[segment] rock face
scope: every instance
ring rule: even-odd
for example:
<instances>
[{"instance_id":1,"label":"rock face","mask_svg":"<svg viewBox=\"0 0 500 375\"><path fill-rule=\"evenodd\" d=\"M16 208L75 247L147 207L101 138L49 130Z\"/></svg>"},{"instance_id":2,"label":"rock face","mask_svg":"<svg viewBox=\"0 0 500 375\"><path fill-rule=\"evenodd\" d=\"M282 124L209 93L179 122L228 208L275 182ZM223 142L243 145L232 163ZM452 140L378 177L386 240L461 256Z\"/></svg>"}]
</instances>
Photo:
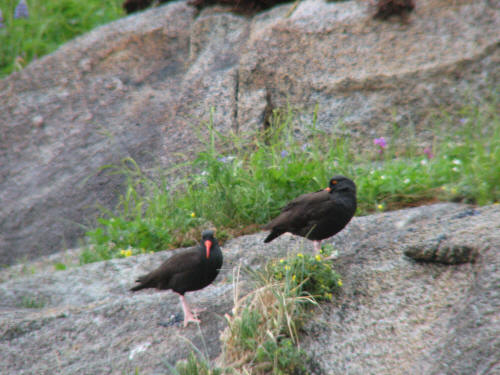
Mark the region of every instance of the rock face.
<instances>
[{"instance_id":1,"label":"rock face","mask_svg":"<svg viewBox=\"0 0 500 375\"><path fill-rule=\"evenodd\" d=\"M307 328L309 337L305 345L319 363L320 373L331 374L500 374L500 312L500 253L497 248L500 243L500 206L496 205L476 211L465 206L439 205L359 218L336 238L336 244L343 254L336 267L345 279L345 293L334 306L330 305ZM451 239L454 245L473 248L477 253L476 262L450 266L442 264L441 259L435 259L436 263L427 261L416 261L404 255L404 250L409 242L415 247L426 248L431 241L438 237Z\"/></svg>"},{"instance_id":2,"label":"rock face","mask_svg":"<svg viewBox=\"0 0 500 375\"><path fill-rule=\"evenodd\" d=\"M342 294L331 303L323 304L306 327L301 346L316 362L314 374L498 374L500 345L500 205L478 208L473 216L464 215L471 207L455 204L439 204L364 217L357 217L340 233L331 239L340 253L334 267L341 273L344 284ZM219 334L225 326L224 314L231 312L233 285L229 280L233 270L240 263L255 268L274 258L301 251L313 251L311 242L286 234L269 244L262 244L267 232L233 239L223 246L225 264L215 284L187 296L193 303L209 310L202 314L200 329L191 324L185 330L178 322L163 328L158 322L173 322L182 315L177 296L170 292L146 291L134 294L128 292L136 276L153 268L171 254L165 253L150 254L92 264L63 271L53 271L53 262L63 260L67 263L74 254L53 256L24 267L16 266L0 271L0 374L118 374L138 372L142 374L170 373L168 365L187 356L193 345L212 359L220 353ZM409 243L425 247L427 242L442 235L452 238L455 244L472 245L478 252L474 262L452 265L430 262L418 262L404 255L405 246Z\"/></svg>"},{"instance_id":3,"label":"rock face","mask_svg":"<svg viewBox=\"0 0 500 375\"><path fill-rule=\"evenodd\" d=\"M294 9L289 3L251 17L245 17L225 12L219 8L205 9L200 13L185 3L176 2L125 18L84 35L0 82L0 264L10 264L20 259L51 253L74 244L84 231L81 227L95 217L97 204L113 208L122 180L99 169L131 156L143 167L158 166L168 168L182 155L187 158L195 152L198 140L192 128L209 119L211 106L215 129L224 132L233 131L243 133L261 128L268 110L289 104L303 108L303 119L310 119L314 106L319 105L317 126L338 135L345 130L361 139L390 131L395 115L400 126L415 125L418 134L425 134L427 118L432 110L463 105L465 95L480 99L500 77L500 10L492 0L420 0L406 23L391 19L386 22L371 19L363 1L327 2L316 0L305 0Z\"/></svg>"}]
</instances>

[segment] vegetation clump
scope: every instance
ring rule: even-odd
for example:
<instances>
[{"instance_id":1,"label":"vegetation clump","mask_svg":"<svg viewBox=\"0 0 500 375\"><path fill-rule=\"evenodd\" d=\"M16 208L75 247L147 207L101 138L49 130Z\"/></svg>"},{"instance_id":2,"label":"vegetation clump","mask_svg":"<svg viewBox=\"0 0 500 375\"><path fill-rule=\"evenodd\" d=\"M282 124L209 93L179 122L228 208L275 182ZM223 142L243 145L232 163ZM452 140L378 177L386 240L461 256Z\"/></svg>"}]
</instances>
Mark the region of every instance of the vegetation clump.
<instances>
[{"instance_id":1,"label":"vegetation clump","mask_svg":"<svg viewBox=\"0 0 500 375\"><path fill-rule=\"evenodd\" d=\"M319 301L331 301L334 295L339 292L342 284L340 276L332 267L330 260L330 248L316 256L299 253L277 261L270 261L262 271L254 273L256 285L254 290L241 298L236 283L233 313L226 316L228 326L221 336L223 343L223 354L220 361L224 368L229 368L235 374L277 374L308 374L307 365L310 361L307 355L300 347L300 330L311 315L311 308L317 305Z\"/></svg>"},{"instance_id":2,"label":"vegetation clump","mask_svg":"<svg viewBox=\"0 0 500 375\"><path fill-rule=\"evenodd\" d=\"M81 257L82 263L122 256L122 250L130 250L132 254L193 245L203 226L210 225L218 228L218 237L222 239L255 231L274 217L286 203L301 194L322 189L333 173L348 176L354 180L358 188L358 215L419 205L440 201L460 201L478 204L489 204L500 200L500 122L496 100L478 106L468 107L453 115L441 115L435 119L434 138L432 142L418 140L408 129L408 135L395 124L392 134L377 135L372 141L372 146L359 151L348 136L336 137L317 129L315 119L308 127L309 137L300 139L296 137L296 121L298 114L295 110L274 111L269 129L261 134L238 135L218 132L211 121L206 126L207 137L199 136L203 144L201 151L193 161L177 167L164 176L152 176L151 171L144 171L131 159L125 159L121 165L103 167L110 172L126 175L126 188L115 211L104 210L96 226L87 231L87 249Z\"/></svg>"}]
</instances>

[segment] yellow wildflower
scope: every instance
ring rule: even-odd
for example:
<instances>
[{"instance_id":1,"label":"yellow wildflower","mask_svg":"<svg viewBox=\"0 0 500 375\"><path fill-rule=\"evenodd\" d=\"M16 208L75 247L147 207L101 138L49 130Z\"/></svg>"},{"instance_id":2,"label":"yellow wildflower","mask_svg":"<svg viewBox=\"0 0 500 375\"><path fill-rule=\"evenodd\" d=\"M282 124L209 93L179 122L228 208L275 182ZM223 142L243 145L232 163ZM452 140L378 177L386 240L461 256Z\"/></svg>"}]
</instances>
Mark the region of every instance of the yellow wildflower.
<instances>
[{"instance_id":1,"label":"yellow wildflower","mask_svg":"<svg viewBox=\"0 0 500 375\"><path fill-rule=\"evenodd\" d=\"M321 256L320 255L316 255L315 258L317 261L321 261Z\"/></svg>"},{"instance_id":2,"label":"yellow wildflower","mask_svg":"<svg viewBox=\"0 0 500 375\"><path fill-rule=\"evenodd\" d=\"M196 215L195 212L191 212L190 216L193 218L195 218Z\"/></svg>"},{"instance_id":3,"label":"yellow wildflower","mask_svg":"<svg viewBox=\"0 0 500 375\"><path fill-rule=\"evenodd\" d=\"M303 254L302 253L298 253L297 256L298 257L303 258Z\"/></svg>"},{"instance_id":4,"label":"yellow wildflower","mask_svg":"<svg viewBox=\"0 0 500 375\"><path fill-rule=\"evenodd\" d=\"M292 268L288 265L286 265L285 268L286 271L290 270Z\"/></svg>"},{"instance_id":5,"label":"yellow wildflower","mask_svg":"<svg viewBox=\"0 0 500 375\"><path fill-rule=\"evenodd\" d=\"M132 255L132 251L131 249L127 249L127 250L122 249L121 251L120 249L120 254L126 257L128 257Z\"/></svg>"},{"instance_id":6,"label":"yellow wildflower","mask_svg":"<svg viewBox=\"0 0 500 375\"><path fill-rule=\"evenodd\" d=\"M284 259L280 259L279 262L282 263L284 262Z\"/></svg>"},{"instance_id":7,"label":"yellow wildflower","mask_svg":"<svg viewBox=\"0 0 500 375\"><path fill-rule=\"evenodd\" d=\"M324 295L326 299L331 300L332 300L332 296L333 297L332 293L325 293Z\"/></svg>"},{"instance_id":8,"label":"yellow wildflower","mask_svg":"<svg viewBox=\"0 0 500 375\"><path fill-rule=\"evenodd\" d=\"M343 284L342 280L340 278L337 283L339 285L337 286L342 286Z\"/></svg>"},{"instance_id":9,"label":"yellow wildflower","mask_svg":"<svg viewBox=\"0 0 500 375\"><path fill-rule=\"evenodd\" d=\"M377 209L381 210L385 207L381 204L378 204L377 207Z\"/></svg>"},{"instance_id":10,"label":"yellow wildflower","mask_svg":"<svg viewBox=\"0 0 500 375\"><path fill-rule=\"evenodd\" d=\"M292 280L295 281L296 281L296 277L295 273L292 277Z\"/></svg>"}]
</instances>

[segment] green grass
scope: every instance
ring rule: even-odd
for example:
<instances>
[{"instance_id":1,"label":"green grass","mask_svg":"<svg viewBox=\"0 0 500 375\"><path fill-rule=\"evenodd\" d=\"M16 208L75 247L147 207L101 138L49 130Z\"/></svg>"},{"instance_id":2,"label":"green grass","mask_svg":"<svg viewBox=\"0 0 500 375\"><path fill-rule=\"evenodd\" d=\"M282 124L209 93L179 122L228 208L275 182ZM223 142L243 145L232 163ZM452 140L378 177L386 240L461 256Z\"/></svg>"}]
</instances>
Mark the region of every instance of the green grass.
<instances>
[{"instance_id":1,"label":"green grass","mask_svg":"<svg viewBox=\"0 0 500 375\"><path fill-rule=\"evenodd\" d=\"M54 264L54 269L58 271L63 271L67 269L67 267L64 263L58 262Z\"/></svg>"},{"instance_id":2,"label":"green grass","mask_svg":"<svg viewBox=\"0 0 500 375\"><path fill-rule=\"evenodd\" d=\"M22 308L27 308L38 309L42 308L46 305L47 301L42 297L32 296L23 296L18 306Z\"/></svg>"},{"instance_id":3,"label":"green grass","mask_svg":"<svg viewBox=\"0 0 500 375\"><path fill-rule=\"evenodd\" d=\"M29 15L28 19L14 19L14 11L19 0L0 0L0 8L3 15L5 27L0 29L0 79L16 70L20 70L31 61L55 50L63 43L96 27L121 17L124 13L121 7L122 0L101 1L97 0L80 1L76 0L27 0Z\"/></svg>"},{"instance_id":4,"label":"green grass","mask_svg":"<svg viewBox=\"0 0 500 375\"><path fill-rule=\"evenodd\" d=\"M170 368L170 371L175 375L220 375L224 372L217 368L212 368L208 360L199 355L197 356L192 351L186 361L181 361L177 363L175 368Z\"/></svg>"},{"instance_id":5,"label":"green grass","mask_svg":"<svg viewBox=\"0 0 500 375\"><path fill-rule=\"evenodd\" d=\"M271 275L273 280L280 281L284 280L289 288L293 289L299 287L298 294L302 296L306 295L311 296L317 301L331 301L335 292L342 286L342 281L340 275L334 271L329 263L324 260L331 255L333 249L331 245L327 244L320 250L320 254L315 255L299 253L294 257L283 259L270 261L267 265L267 273Z\"/></svg>"},{"instance_id":6,"label":"green grass","mask_svg":"<svg viewBox=\"0 0 500 375\"><path fill-rule=\"evenodd\" d=\"M111 173L124 174L127 178L127 187L115 212L104 211L97 227L87 232L88 249L82 256L81 263L121 256L124 249L131 249L132 254L191 245L198 241L201 228L215 225L219 239L257 230L277 214L288 201L303 193L324 188L332 174L343 174L355 180L358 190L358 215L440 201L461 201L483 205L500 201L500 120L496 101L465 109L453 115L442 115L436 118L431 159L426 155L419 139L407 134L398 134L403 143L393 142L395 134L379 134L390 140L381 154L369 139L370 146L359 150L350 139L331 136L316 129L314 122L310 125L310 135L305 141L294 138L294 120L297 116L292 110L275 111L270 129L263 134L240 136L218 133L211 123L206 124L208 137L202 140L204 146L193 162L178 167L175 171L177 178L175 185L170 178L150 178L133 160L127 159L119 166L104 166Z\"/></svg>"}]
</instances>

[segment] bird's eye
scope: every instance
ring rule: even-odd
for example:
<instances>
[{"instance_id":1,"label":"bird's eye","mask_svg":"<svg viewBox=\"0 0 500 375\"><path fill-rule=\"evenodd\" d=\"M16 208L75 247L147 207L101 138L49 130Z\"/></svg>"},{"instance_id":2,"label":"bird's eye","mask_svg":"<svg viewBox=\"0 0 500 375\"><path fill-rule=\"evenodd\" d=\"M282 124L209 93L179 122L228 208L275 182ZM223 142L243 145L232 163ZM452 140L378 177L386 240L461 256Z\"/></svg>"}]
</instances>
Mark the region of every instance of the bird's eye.
<instances>
[{"instance_id":1,"label":"bird's eye","mask_svg":"<svg viewBox=\"0 0 500 375\"><path fill-rule=\"evenodd\" d=\"M331 180L331 184L333 185L337 184L337 180Z\"/></svg>"}]
</instances>

